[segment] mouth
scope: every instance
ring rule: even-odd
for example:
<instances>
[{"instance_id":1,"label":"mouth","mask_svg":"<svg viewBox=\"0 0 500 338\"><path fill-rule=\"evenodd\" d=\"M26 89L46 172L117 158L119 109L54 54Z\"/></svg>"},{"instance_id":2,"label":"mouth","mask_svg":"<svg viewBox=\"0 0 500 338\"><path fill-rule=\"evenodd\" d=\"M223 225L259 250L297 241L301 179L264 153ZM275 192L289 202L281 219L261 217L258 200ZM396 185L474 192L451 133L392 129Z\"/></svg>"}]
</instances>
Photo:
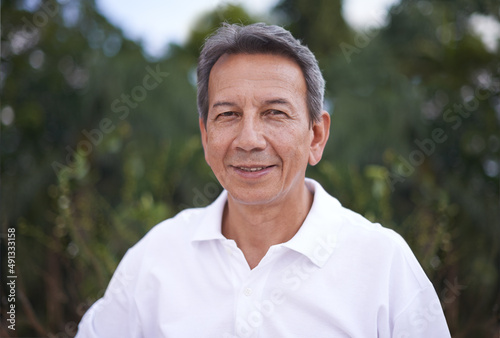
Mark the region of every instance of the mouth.
<instances>
[{"instance_id":1,"label":"mouth","mask_svg":"<svg viewBox=\"0 0 500 338\"><path fill-rule=\"evenodd\" d=\"M234 168L247 172L258 172L275 166L273 165L269 165L271 166L233 166Z\"/></svg>"}]
</instances>

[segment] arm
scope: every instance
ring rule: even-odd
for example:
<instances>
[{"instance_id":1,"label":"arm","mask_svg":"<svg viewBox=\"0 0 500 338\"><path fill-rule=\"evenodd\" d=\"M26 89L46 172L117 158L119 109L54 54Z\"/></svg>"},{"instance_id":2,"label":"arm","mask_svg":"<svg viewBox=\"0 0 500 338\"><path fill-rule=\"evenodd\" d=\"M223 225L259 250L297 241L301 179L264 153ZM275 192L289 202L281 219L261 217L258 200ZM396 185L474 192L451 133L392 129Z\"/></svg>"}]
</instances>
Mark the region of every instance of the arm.
<instances>
[{"instance_id":1,"label":"arm","mask_svg":"<svg viewBox=\"0 0 500 338\"><path fill-rule=\"evenodd\" d=\"M137 269L138 265L134 264L133 249L130 249L122 260L116 270L103 297L93 304L83 317L79 325L76 338L105 337L124 337L141 337L139 320L133 300L134 288L136 283Z\"/></svg>"},{"instance_id":2,"label":"arm","mask_svg":"<svg viewBox=\"0 0 500 338\"><path fill-rule=\"evenodd\" d=\"M394 329L392 337L403 338L419 337L434 338L445 338L450 337L450 333L444 315L441 304L432 285L421 290L413 299L409 305L395 319Z\"/></svg>"}]
</instances>

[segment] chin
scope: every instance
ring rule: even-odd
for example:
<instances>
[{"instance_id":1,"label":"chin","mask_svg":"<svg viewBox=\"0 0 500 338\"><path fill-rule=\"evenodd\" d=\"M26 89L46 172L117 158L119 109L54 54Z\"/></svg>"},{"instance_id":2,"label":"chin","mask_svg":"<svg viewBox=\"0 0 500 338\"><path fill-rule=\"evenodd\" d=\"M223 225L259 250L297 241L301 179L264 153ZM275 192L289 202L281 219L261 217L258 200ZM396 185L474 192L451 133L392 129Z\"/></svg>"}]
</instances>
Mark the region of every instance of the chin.
<instances>
[{"instance_id":1,"label":"chin","mask_svg":"<svg viewBox=\"0 0 500 338\"><path fill-rule=\"evenodd\" d=\"M268 195L270 194L263 194L260 192L254 192L256 193L246 191L246 192L239 191L235 192L228 191L228 193L232 199L236 202L240 204L249 205L269 205L278 198L274 194Z\"/></svg>"}]
</instances>

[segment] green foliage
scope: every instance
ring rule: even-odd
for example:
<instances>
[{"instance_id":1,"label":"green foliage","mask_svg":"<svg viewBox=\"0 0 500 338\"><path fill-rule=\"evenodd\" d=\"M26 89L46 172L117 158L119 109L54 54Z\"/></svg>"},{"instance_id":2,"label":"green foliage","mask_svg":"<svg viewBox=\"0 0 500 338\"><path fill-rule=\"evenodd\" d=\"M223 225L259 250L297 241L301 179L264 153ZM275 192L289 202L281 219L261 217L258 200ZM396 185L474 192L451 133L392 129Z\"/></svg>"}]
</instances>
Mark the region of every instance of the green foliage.
<instances>
[{"instance_id":1,"label":"green foliage","mask_svg":"<svg viewBox=\"0 0 500 338\"><path fill-rule=\"evenodd\" d=\"M197 57L203 40L224 21L246 23L263 20L249 16L240 6L226 5L202 16L192 29L189 40L184 45L170 45L165 57L155 60L145 57L137 44L129 40L96 11L93 1L45 2L29 12L23 1L2 1L1 122L1 224L3 234L9 226L17 228L18 276L18 336L73 336L77 322L91 303L101 296L122 255L154 225L185 208L208 205L222 190L205 162L198 130L195 71ZM371 220L396 230L406 239L439 292L453 337L490 337L498 328L500 301L500 209L499 205L500 131L500 48L490 52L471 29L469 17L478 13L500 18L500 6L496 0L422 1L404 0L390 10L386 27L359 32L347 26L341 15L341 1L281 0L269 20L282 24L305 42L318 57L327 82L326 107L332 115L331 137L322 161L308 170L308 176L316 179L345 205ZM457 282L461 288L450 289Z\"/></svg>"}]
</instances>

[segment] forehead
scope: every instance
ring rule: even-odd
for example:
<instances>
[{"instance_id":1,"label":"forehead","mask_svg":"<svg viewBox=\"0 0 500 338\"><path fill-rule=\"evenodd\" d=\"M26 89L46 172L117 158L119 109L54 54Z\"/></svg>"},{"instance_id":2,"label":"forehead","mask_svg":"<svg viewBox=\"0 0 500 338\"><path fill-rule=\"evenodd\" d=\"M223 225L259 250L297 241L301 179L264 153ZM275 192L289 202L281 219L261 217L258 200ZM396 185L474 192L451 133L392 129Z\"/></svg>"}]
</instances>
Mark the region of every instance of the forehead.
<instances>
[{"instance_id":1,"label":"forehead","mask_svg":"<svg viewBox=\"0 0 500 338\"><path fill-rule=\"evenodd\" d=\"M269 91L281 95L299 96L301 98L305 98L306 92L306 85L303 73L300 67L295 61L288 57L280 55L268 54L223 54L213 67L210 74L209 81L209 101L217 96L234 95L244 95L248 94L257 95L268 93Z\"/></svg>"}]
</instances>

